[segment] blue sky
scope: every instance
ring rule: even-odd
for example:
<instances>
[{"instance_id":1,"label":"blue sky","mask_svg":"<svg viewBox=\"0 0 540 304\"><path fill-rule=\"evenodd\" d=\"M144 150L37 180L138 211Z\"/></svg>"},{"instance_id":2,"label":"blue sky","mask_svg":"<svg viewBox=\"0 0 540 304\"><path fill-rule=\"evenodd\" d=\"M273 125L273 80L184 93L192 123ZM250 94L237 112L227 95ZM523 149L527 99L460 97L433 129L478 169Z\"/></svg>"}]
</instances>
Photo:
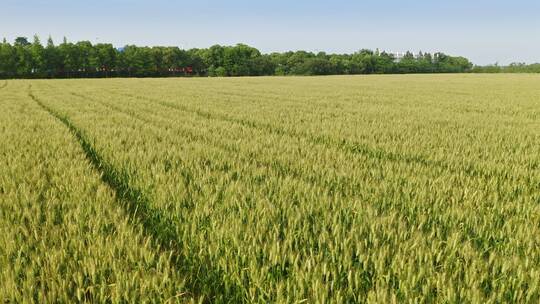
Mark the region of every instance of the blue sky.
<instances>
[{"instance_id":1,"label":"blue sky","mask_svg":"<svg viewBox=\"0 0 540 304\"><path fill-rule=\"evenodd\" d=\"M540 0L501 0L407 1L361 1L343 0L325 1L289 0L257 1L237 0L223 1L107 0L80 1L72 0L0 0L0 35L12 40L18 35L32 37L36 32L44 41L50 34L58 43L64 35L71 41L88 40L95 42L110 42L117 46L128 44L147 45L176 45L184 48L207 47L217 43L224 44L246 43L266 52L304 49L312 51L351 52L364 48L392 51L442 51L449 54L466 56L477 64L521 62L540 62Z\"/></svg>"}]
</instances>

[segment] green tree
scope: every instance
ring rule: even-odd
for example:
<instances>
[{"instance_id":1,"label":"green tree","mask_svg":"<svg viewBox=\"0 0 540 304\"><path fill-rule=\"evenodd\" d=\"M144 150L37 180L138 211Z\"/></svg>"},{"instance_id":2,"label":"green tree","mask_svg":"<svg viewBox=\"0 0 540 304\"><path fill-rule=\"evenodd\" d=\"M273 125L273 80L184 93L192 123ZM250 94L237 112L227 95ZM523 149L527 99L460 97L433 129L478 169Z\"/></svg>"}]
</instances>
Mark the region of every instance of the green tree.
<instances>
[{"instance_id":1,"label":"green tree","mask_svg":"<svg viewBox=\"0 0 540 304\"><path fill-rule=\"evenodd\" d=\"M14 42L15 56L15 74L20 77L31 77L33 68L32 56L30 47L31 45L26 37L17 37Z\"/></svg>"},{"instance_id":2,"label":"green tree","mask_svg":"<svg viewBox=\"0 0 540 304\"><path fill-rule=\"evenodd\" d=\"M17 47L21 47L19 46L25 47L30 45L30 43L26 37L17 37L14 42L14 46Z\"/></svg>"},{"instance_id":3,"label":"green tree","mask_svg":"<svg viewBox=\"0 0 540 304\"><path fill-rule=\"evenodd\" d=\"M0 45L0 77L4 78L8 78L15 77L16 67L16 54L15 50L12 45L7 42L5 37Z\"/></svg>"},{"instance_id":4,"label":"green tree","mask_svg":"<svg viewBox=\"0 0 540 304\"><path fill-rule=\"evenodd\" d=\"M35 76L42 77L45 75L45 63L44 59L45 53L44 48L40 41L39 37L35 34L33 42L30 47L30 54L32 58L31 62L32 64L32 72Z\"/></svg>"},{"instance_id":5,"label":"green tree","mask_svg":"<svg viewBox=\"0 0 540 304\"><path fill-rule=\"evenodd\" d=\"M116 59L117 61L117 52L111 44L96 44L94 47L94 51L91 63L92 68L100 75L104 75L105 77L109 77L111 73L117 64Z\"/></svg>"},{"instance_id":6,"label":"green tree","mask_svg":"<svg viewBox=\"0 0 540 304\"><path fill-rule=\"evenodd\" d=\"M401 73L413 73L418 72L418 65L417 61L415 57L411 52L407 51L406 53L397 65L398 71Z\"/></svg>"},{"instance_id":7,"label":"green tree","mask_svg":"<svg viewBox=\"0 0 540 304\"><path fill-rule=\"evenodd\" d=\"M81 65L81 57L80 50L72 43L68 42L64 36L63 43L58 46L58 52L62 62L60 70L63 72L64 76L68 77L79 76Z\"/></svg>"},{"instance_id":8,"label":"green tree","mask_svg":"<svg viewBox=\"0 0 540 304\"><path fill-rule=\"evenodd\" d=\"M54 77L58 75L62 64L62 60L58 50L55 46L53 41L50 35L47 41L47 44L44 50L44 65L45 73L47 77Z\"/></svg>"},{"instance_id":9,"label":"green tree","mask_svg":"<svg viewBox=\"0 0 540 304\"><path fill-rule=\"evenodd\" d=\"M81 41L76 43L73 47L78 57L77 64L78 62L78 71L80 76L92 76L96 71L94 63L95 63L95 50L93 46L90 41Z\"/></svg>"}]
</instances>

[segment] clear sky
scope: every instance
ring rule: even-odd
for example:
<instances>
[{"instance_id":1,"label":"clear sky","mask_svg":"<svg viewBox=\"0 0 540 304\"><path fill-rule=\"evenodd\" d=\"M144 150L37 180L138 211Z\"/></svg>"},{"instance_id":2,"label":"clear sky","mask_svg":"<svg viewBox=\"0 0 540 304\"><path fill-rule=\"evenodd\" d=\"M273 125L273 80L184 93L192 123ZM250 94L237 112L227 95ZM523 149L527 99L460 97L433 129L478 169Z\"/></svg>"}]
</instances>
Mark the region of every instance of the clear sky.
<instances>
[{"instance_id":1,"label":"clear sky","mask_svg":"<svg viewBox=\"0 0 540 304\"><path fill-rule=\"evenodd\" d=\"M392 51L440 51L453 55L463 55L477 64L521 62L540 62L540 0L455 0L363 1L341 0L326 1L314 0L275 0L269 1L243 0L215 1L209 0L187 1L98 0L88 1L66 0L0 0L0 35L11 41L17 36L31 37L37 33L44 42L49 34L59 43L64 35L71 41L86 40L93 42L110 42L117 46L128 44L145 45L172 45L184 48L207 47L216 44L246 43L266 52L304 49L309 51L352 52L364 48Z\"/></svg>"}]
</instances>

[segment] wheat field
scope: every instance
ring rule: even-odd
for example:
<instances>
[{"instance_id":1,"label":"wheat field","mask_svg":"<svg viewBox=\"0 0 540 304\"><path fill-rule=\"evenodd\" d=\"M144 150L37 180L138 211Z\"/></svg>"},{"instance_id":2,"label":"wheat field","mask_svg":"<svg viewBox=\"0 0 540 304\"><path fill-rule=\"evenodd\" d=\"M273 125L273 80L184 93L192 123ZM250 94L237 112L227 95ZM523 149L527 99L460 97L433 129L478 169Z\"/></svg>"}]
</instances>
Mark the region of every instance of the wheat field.
<instances>
[{"instance_id":1,"label":"wheat field","mask_svg":"<svg viewBox=\"0 0 540 304\"><path fill-rule=\"evenodd\" d=\"M0 80L0 302L83 302L336 303L538 303L540 299L540 76L536 75L405 75L302 77L43 80Z\"/></svg>"}]
</instances>

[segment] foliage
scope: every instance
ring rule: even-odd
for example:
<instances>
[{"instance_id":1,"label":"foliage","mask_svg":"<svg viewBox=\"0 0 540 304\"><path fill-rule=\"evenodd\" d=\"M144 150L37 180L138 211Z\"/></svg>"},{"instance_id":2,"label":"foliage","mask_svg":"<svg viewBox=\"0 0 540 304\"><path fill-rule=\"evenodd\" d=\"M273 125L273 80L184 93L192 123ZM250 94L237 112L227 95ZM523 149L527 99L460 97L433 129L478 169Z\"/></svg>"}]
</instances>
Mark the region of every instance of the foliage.
<instances>
[{"instance_id":1,"label":"foliage","mask_svg":"<svg viewBox=\"0 0 540 304\"><path fill-rule=\"evenodd\" d=\"M540 63L533 64L517 63L513 63L507 66L500 66L497 64L485 66L475 66L472 70L472 72L479 73L540 73Z\"/></svg>"},{"instance_id":2,"label":"foliage","mask_svg":"<svg viewBox=\"0 0 540 304\"><path fill-rule=\"evenodd\" d=\"M215 45L207 49L182 50L177 47L141 47L129 45L117 50L110 44L93 44L88 41L72 43L65 40L56 47L50 37L47 42L47 46L43 47L37 35L31 44L26 37L18 37L13 45L5 41L0 44L0 78L62 78L85 77L157 77L195 75L206 76L250 76L273 75L319 75L352 74L415 73L456 73L469 71L472 65L464 57L454 57L439 53L432 55L428 53L415 55L409 52L402 60L397 60L389 53L367 50L362 50L353 54L327 54L323 52L315 53L302 51L266 54L262 54L256 49L247 45L225 46Z\"/></svg>"}]
</instances>

